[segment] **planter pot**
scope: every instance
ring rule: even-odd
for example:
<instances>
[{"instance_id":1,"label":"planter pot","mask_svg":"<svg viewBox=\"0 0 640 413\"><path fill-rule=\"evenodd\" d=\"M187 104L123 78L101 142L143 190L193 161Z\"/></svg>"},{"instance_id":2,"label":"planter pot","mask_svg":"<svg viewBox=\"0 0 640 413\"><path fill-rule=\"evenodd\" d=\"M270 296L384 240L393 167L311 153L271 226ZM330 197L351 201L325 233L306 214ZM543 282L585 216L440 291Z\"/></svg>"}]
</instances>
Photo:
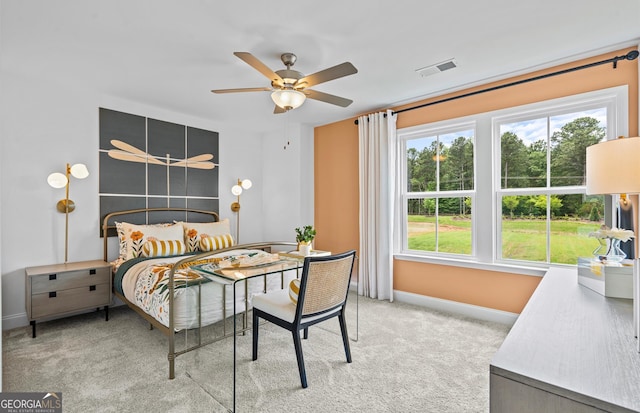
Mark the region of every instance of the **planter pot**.
<instances>
[{"instance_id":1,"label":"planter pot","mask_svg":"<svg viewBox=\"0 0 640 413\"><path fill-rule=\"evenodd\" d=\"M302 254L300 255L306 256L310 255L311 251L311 242L306 243L302 242L301 241L298 245L298 251Z\"/></svg>"}]
</instances>

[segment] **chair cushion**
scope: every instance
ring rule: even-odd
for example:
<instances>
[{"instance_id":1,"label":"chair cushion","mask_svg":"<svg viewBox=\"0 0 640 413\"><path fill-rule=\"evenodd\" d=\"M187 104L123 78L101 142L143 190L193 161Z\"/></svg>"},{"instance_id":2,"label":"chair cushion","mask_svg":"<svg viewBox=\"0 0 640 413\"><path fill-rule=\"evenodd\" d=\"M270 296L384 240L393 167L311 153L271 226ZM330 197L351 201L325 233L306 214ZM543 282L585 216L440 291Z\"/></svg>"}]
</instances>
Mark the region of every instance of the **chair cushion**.
<instances>
[{"instance_id":1,"label":"chair cushion","mask_svg":"<svg viewBox=\"0 0 640 413\"><path fill-rule=\"evenodd\" d=\"M253 307L275 316L288 322L294 322L296 306L289 297L289 289L283 289L253 296L252 303Z\"/></svg>"},{"instance_id":2,"label":"chair cushion","mask_svg":"<svg viewBox=\"0 0 640 413\"><path fill-rule=\"evenodd\" d=\"M252 300L253 307L275 316L290 323L294 321L295 317L295 313L297 305L293 303L290 297L289 289L283 289L261 294L255 295ZM338 313L341 309L341 306L328 312L319 315L303 317L302 322L311 322L330 314Z\"/></svg>"}]
</instances>

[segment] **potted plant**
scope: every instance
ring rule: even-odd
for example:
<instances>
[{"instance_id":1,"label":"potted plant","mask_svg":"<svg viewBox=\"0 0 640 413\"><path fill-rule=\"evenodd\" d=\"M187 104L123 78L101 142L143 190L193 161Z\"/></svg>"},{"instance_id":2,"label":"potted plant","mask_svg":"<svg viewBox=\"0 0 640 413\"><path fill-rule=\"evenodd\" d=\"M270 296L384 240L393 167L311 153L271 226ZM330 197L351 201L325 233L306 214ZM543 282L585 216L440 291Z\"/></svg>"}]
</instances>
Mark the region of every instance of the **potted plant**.
<instances>
[{"instance_id":1,"label":"potted plant","mask_svg":"<svg viewBox=\"0 0 640 413\"><path fill-rule=\"evenodd\" d=\"M311 225L307 225L307 226L295 228L296 236L296 240L298 243L298 249L302 254L306 256L310 254L311 248L311 244L316 234L316 230Z\"/></svg>"}]
</instances>

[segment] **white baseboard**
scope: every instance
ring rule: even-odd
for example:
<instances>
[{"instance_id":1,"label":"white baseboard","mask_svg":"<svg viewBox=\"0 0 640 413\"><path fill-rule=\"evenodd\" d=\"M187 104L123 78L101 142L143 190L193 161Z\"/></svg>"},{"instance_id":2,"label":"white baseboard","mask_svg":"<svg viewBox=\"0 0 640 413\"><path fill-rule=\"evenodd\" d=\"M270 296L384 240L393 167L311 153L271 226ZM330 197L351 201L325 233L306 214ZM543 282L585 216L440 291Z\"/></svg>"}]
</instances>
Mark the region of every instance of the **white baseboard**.
<instances>
[{"instance_id":1,"label":"white baseboard","mask_svg":"<svg viewBox=\"0 0 640 413\"><path fill-rule=\"evenodd\" d=\"M2 330L4 331L9 330L20 327L28 326L29 324L28 318L26 312L7 316L2 317Z\"/></svg>"},{"instance_id":2,"label":"white baseboard","mask_svg":"<svg viewBox=\"0 0 640 413\"><path fill-rule=\"evenodd\" d=\"M511 326L514 324L519 314L463 303L406 292L394 290L394 300L401 302L425 307L440 311L448 312L486 321L495 322Z\"/></svg>"}]
</instances>

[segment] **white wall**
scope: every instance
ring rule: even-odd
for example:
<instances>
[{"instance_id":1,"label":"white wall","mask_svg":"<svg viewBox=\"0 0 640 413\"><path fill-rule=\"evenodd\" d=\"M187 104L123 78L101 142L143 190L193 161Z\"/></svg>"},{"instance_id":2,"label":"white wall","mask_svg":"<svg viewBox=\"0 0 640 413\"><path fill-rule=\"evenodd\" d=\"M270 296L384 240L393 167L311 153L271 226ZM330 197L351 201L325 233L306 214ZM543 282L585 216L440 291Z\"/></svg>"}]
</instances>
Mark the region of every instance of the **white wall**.
<instances>
[{"instance_id":1,"label":"white wall","mask_svg":"<svg viewBox=\"0 0 640 413\"><path fill-rule=\"evenodd\" d=\"M294 241L293 227L301 223L301 179L312 176L312 170L300 174L301 155L309 156L308 144L312 146L312 134L301 142L301 135L285 152L273 136L260 136L242 130L234 125L215 122L115 98L92 91L74 90L72 86L55 84L44 80L23 77L14 73L0 72L3 90L0 96L0 209L0 240L0 265L2 277L2 316L4 330L26 325L24 268L30 266L57 263L64 261L64 215L55 211L56 202L64 197L64 190L57 190L47 186L46 177L52 172L63 172L66 163L85 162L91 174L86 180L71 180L70 197L76 204L76 209L69 217L69 262L102 258L102 241L99 237L98 160L99 125L98 108L102 107L220 132L220 216L230 218L234 229L235 216L228 207L234 199L229 190L238 178L251 178L255 185L241 197L241 242L281 239ZM286 184L291 177L296 180L295 186ZM312 181L303 186L312 191Z\"/></svg>"},{"instance_id":2,"label":"white wall","mask_svg":"<svg viewBox=\"0 0 640 413\"><path fill-rule=\"evenodd\" d=\"M287 133L272 133L264 136L262 143L262 153L265 158L272 161L263 170L264 183L262 189L262 206L266 240L295 241L295 228L304 225L313 224L313 129L309 127L285 128Z\"/></svg>"}]
</instances>

